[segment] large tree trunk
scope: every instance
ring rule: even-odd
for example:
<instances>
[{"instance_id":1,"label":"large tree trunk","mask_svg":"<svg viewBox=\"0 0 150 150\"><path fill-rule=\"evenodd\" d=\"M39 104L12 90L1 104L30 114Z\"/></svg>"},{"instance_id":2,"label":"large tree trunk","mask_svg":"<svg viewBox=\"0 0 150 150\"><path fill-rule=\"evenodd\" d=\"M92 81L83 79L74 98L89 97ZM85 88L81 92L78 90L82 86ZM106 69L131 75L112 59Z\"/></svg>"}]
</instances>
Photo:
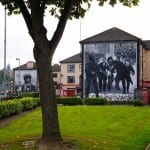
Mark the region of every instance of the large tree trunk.
<instances>
[{"instance_id":1,"label":"large tree trunk","mask_svg":"<svg viewBox=\"0 0 150 150\"><path fill-rule=\"evenodd\" d=\"M45 38L43 38L43 40L38 41L42 44L38 44L41 46L35 46L34 49L34 55L36 60L37 66L38 76L39 80L40 96L41 103L42 117L42 121L43 125L41 141L45 143L48 143L54 141L59 141L61 140L61 136L59 126L58 116L57 107L55 96L55 91L53 82L52 71L52 65L51 67L52 58L49 47L49 43L47 39Z\"/></svg>"}]
</instances>

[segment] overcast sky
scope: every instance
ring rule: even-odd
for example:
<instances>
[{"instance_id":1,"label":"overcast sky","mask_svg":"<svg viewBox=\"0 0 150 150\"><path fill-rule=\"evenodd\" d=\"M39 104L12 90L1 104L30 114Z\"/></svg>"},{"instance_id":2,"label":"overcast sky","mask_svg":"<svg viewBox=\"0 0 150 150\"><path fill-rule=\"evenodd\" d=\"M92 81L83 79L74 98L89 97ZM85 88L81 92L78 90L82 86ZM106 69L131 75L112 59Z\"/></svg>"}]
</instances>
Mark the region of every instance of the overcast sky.
<instances>
[{"instance_id":1,"label":"overcast sky","mask_svg":"<svg viewBox=\"0 0 150 150\"><path fill-rule=\"evenodd\" d=\"M53 63L58 63L62 60L75 54L80 52L80 46L79 41L99 33L113 27L117 27L142 39L143 40L150 40L150 23L149 19L150 17L149 13L150 7L150 0L140 0L139 6L134 7L130 8L125 7L119 4L114 7L114 8L106 4L104 7L99 7L96 2L93 2L92 6L86 14L85 18L81 20L76 20L68 21L65 31L61 40L57 48L53 59ZM6 64L10 63L11 68L17 67L20 63L15 58L20 58L22 64L26 63L27 61L34 60L33 55L33 44L32 40L29 35L25 24L23 19L21 15L19 16L13 16L15 15L7 17L7 55ZM3 60L4 54L4 8L0 7L0 63L0 70L4 65L4 58ZM45 25L48 29L48 37L50 38L56 26L57 20L48 15L45 19Z\"/></svg>"}]
</instances>

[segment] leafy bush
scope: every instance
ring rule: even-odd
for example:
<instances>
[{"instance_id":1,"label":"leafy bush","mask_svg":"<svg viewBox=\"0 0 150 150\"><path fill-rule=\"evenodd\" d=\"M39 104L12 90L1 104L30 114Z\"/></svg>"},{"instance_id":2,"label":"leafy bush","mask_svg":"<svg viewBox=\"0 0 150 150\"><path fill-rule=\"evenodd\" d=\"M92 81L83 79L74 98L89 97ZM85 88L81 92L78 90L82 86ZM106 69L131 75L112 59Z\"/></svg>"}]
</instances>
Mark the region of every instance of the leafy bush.
<instances>
[{"instance_id":1,"label":"leafy bush","mask_svg":"<svg viewBox=\"0 0 150 150\"><path fill-rule=\"evenodd\" d=\"M22 98L18 99L18 98L13 100L1 101L0 104L0 119L3 118L5 118L9 116L17 114L23 111L27 111L35 108L38 106L40 106L40 100L39 98L26 97Z\"/></svg>"},{"instance_id":2,"label":"leafy bush","mask_svg":"<svg viewBox=\"0 0 150 150\"><path fill-rule=\"evenodd\" d=\"M103 105L107 104L107 99L104 97L100 97L98 98L86 98L85 100L85 104L88 105Z\"/></svg>"},{"instance_id":3,"label":"leafy bush","mask_svg":"<svg viewBox=\"0 0 150 150\"><path fill-rule=\"evenodd\" d=\"M71 97L67 98L69 97L65 98L67 97L58 97L56 98L57 104L68 105L82 105L82 99L81 98Z\"/></svg>"},{"instance_id":4,"label":"leafy bush","mask_svg":"<svg viewBox=\"0 0 150 150\"><path fill-rule=\"evenodd\" d=\"M39 98L33 98L34 107L40 106L41 105L40 100Z\"/></svg>"},{"instance_id":5,"label":"leafy bush","mask_svg":"<svg viewBox=\"0 0 150 150\"><path fill-rule=\"evenodd\" d=\"M5 102L1 102L0 105L0 118L4 118L10 116L10 115L14 115L20 113L22 110L22 104L20 102L14 101L3 101Z\"/></svg>"},{"instance_id":6,"label":"leafy bush","mask_svg":"<svg viewBox=\"0 0 150 150\"><path fill-rule=\"evenodd\" d=\"M137 99L133 101L133 105L136 106L143 106L144 104L142 100L141 99Z\"/></svg>"},{"instance_id":7,"label":"leafy bush","mask_svg":"<svg viewBox=\"0 0 150 150\"><path fill-rule=\"evenodd\" d=\"M39 97L39 92L23 92L21 93L22 97Z\"/></svg>"},{"instance_id":8,"label":"leafy bush","mask_svg":"<svg viewBox=\"0 0 150 150\"><path fill-rule=\"evenodd\" d=\"M31 110L31 109L35 108L37 104L35 102L32 97L25 97L19 100L19 101L23 106L23 111Z\"/></svg>"},{"instance_id":9,"label":"leafy bush","mask_svg":"<svg viewBox=\"0 0 150 150\"><path fill-rule=\"evenodd\" d=\"M133 101L108 101L108 104L111 105L132 105L133 103Z\"/></svg>"}]
</instances>

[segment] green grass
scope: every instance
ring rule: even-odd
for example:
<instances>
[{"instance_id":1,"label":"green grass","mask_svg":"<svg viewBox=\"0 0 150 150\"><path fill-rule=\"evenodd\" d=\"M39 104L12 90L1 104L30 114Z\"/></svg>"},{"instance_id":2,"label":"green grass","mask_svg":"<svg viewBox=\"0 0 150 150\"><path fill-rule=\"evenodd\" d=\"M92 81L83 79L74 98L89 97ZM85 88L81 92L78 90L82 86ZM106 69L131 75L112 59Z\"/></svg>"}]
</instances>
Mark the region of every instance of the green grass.
<instances>
[{"instance_id":1,"label":"green grass","mask_svg":"<svg viewBox=\"0 0 150 150\"><path fill-rule=\"evenodd\" d=\"M128 150L143 150L150 142L150 107L143 107L121 106L61 106L57 109L59 109L59 115L60 125L61 131L63 138L71 140L79 145L79 149L84 150ZM15 120L11 123L0 129L0 145L4 145L6 143L15 143L19 141L23 141L27 139L39 138L41 134L41 116L40 107L33 112L26 115L21 118Z\"/></svg>"}]
</instances>

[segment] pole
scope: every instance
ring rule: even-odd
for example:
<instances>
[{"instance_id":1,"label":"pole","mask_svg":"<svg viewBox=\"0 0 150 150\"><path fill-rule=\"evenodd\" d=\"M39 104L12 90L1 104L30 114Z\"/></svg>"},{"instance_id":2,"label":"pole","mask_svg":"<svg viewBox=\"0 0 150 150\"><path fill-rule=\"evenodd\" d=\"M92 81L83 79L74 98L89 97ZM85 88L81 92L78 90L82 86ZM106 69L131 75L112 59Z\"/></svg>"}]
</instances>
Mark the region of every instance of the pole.
<instances>
[{"instance_id":1,"label":"pole","mask_svg":"<svg viewBox=\"0 0 150 150\"><path fill-rule=\"evenodd\" d=\"M4 93L6 97L6 22L7 24L6 19L6 6L5 4L4 13Z\"/></svg>"}]
</instances>

